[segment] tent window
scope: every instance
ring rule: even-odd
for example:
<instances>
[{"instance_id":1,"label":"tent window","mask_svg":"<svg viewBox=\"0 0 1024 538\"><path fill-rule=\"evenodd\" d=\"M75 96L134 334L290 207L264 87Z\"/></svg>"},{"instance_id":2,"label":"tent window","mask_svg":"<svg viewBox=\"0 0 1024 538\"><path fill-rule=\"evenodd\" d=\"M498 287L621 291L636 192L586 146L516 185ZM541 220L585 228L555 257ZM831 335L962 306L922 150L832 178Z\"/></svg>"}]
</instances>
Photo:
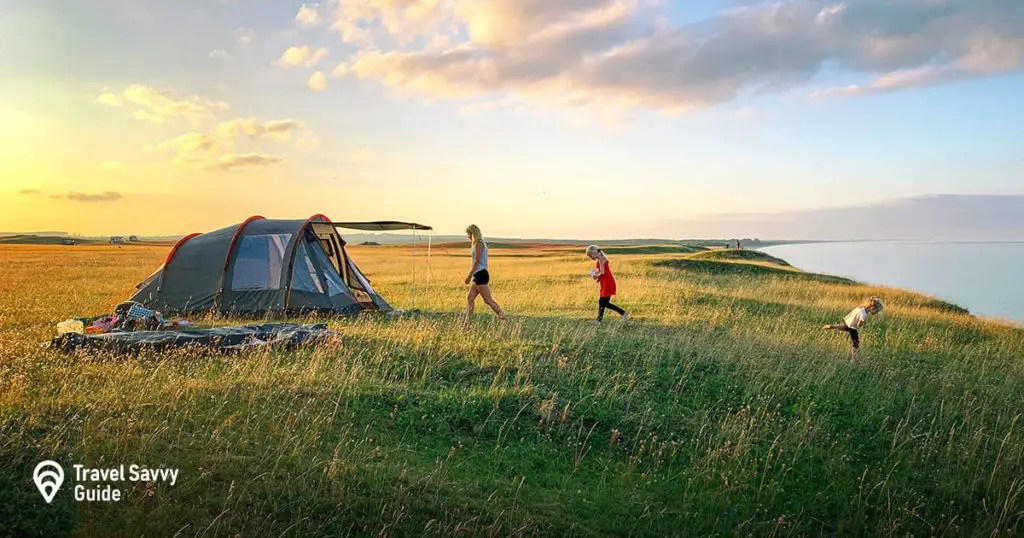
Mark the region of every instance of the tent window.
<instances>
[{"instance_id":1,"label":"tent window","mask_svg":"<svg viewBox=\"0 0 1024 538\"><path fill-rule=\"evenodd\" d=\"M295 263L291 283L292 290L311 292L322 294L324 293L323 286L317 274L315 265L312 259L309 255L306 245L306 241L300 241L296 252Z\"/></svg>"},{"instance_id":2,"label":"tent window","mask_svg":"<svg viewBox=\"0 0 1024 538\"><path fill-rule=\"evenodd\" d=\"M265 234L259 235L243 236L236 253L233 268L231 289L240 291L255 290L274 290L279 289L284 261L285 252L293 234Z\"/></svg>"},{"instance_id":3,"label":"tent window","mask_svg":"<svg viewBox=\"0 0 1024 538\"><path fill-rule=\"evenodd\" d=\"M349 293L349 289L342 281L334 265L328 257L323 248L314 243L310 243L309 248L313 261L319 268L325 279L327 286L327 294L332 297L341 293Z\"/></svg>"}]
</instances>

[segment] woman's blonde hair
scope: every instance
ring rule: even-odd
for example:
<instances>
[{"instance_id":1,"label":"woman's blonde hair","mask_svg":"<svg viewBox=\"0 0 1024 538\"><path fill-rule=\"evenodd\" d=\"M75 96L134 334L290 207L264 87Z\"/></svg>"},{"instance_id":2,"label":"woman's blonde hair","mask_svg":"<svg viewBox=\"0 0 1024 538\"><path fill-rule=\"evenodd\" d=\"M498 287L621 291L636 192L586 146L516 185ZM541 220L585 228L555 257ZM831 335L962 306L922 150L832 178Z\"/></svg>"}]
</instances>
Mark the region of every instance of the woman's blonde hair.
<instances>
[{"instance_id":1,"label":"woman's blonde hair","mask_svg":"<svg viewBox=\"0 0 1024 538\"><path fill-rule=\"evenodd\" d=\"M597 255L599 253L604 253L595 245L589 245L586 250L586 254L589 256L593 255Z\"/></svg>"},{"instance_id":2,"label":"woman's blonde hair","mask_svg":"<svg viewBox=\"0 0 1024 538\"><path fill-rule=\"evenodd\" d=\"M482 234L480 229L476 224L471 224L466 228L465 232L471 236L473 245L482 240Z\"/></svg>"},{"instance_id":3,"label":"woman's blonde hair","mask_svg":"<svg viewBox=\"0 0 1024 538\"><path fill-rule=\"evenodd\" d=\"M869 308L874 307L880 312L884 309L884 305L880 298L876 296L874 296L865 301L861 306L863 308Z\"/></svg>"}]
</instances>

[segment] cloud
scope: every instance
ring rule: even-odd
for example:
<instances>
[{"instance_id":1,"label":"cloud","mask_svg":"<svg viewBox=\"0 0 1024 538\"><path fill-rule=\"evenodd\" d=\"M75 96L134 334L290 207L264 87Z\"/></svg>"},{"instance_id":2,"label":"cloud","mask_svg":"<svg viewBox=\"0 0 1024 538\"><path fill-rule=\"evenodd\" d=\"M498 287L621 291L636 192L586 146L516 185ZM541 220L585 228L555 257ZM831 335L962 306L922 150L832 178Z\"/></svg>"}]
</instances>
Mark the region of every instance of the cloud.
<instances>
[{"instance_id":1,"label":"cloud","mask_svg":"<svg viewBox=\"0 0 1024 538\"><path fill-rule=\"evenodd\" d=\"M488 2L480 1L462 2L456 10L463 20L471 41L482 46L494 48L507 48L521 41L545 32L556 31L560 26L565 27L581 24L585 18L599 18L609 10L623 12L635 8L630 3L587 0L552 0L548 1L528 0L497 0Z\"/></svg>"},{"instance_id":2,"label":"cloud","mask_svg":"<svg viewBox=\"0 0 1024 538\"><path fill-rule=\"evenodd\" d=\"M240 118L218 124L214 130L217 136L226 139L232 139L242 136L246 136L250 138L269 138L282 140L290 138L293 133L304 128L304 123L291 119L261 122L253 118Z\"/></svg>"},{"instance_id":3,"label":"cloud","mask_svg":"<svg viewBox=\"0 0 1024 538\"><path fill-rule=\"evenodd\" d=\"M213 50L209 55L209 57L216 60L226 60L230 58L230 54L225 50L221 49Z\"/></svg>"},{"instance_id":4,"label":"cloud","mask_svg":"<svg viewBox=\"0 0 1024 538\"><path fill-rule=\"evenodd\" d=\"M915 69L901 70L878 77L867 85L852 85L815 91L811 96L816 98L841 96L864 95L890 91L895 91L918 87L930 86L969 77L968 73L958 69L946 68L925 67Z\"/></svg>"},{"instance_id":5,"label":"cloud","mask_svg":"<svg viewBox=\"0 0 1024 538\"><path fill-rule=\"evenodd\" d=\"M265 140L289 141L297 132L305 135L295 143L297 147L309 148L315 141L306 130L304 123L292 119L262 122L253 118L239 118L217 124L209 133L191 132L164 141L152 148L156 151L175 154L173 160L174 164L199 166L212 170L227 170L235 168L268 166L282 161L283 157L250 153L246 154L222 153L234 147L238 138L247 137L250 141Z\"/></svg>"},{"instance_id":6,"label":"cloud","mask_svg":"<svg viewBox=\"0 0 1024 538\"><path fill-rule=\"evenodd\" d=\"M217 140L205 134L199 133L188 133L165 141L158 145L157 149L161 151L173 150L181 152L195 153L212 151L216 149L217 145Z\"/></svg>"},{"instance_id":7,"label":"cloud","mask_svg":"<svg viewBox=\"0 0 1024 538\"><path fill-rule=\"evenodd\" d=\"M563 107L648 107L673 112L717 105L743 96L794 90L835 73L869 79L865 84L819 91L816 96L864 94L933 85L1024 70L1024 3L1019 0L879 0L746 2L699 22L671 24L656 0L362 0L342 3L334 12L331 28L360 49L335 68L334 75L372 80L405 93L443 99L515 98L521 102Z\"/></svg>"},{"instance_id":8,"label":"cloud","mask_svg":"<svg viewBox=\"0 0 1024 538\"><path fill-rule=\"evenodd\" d=\"M210 160L221 146L218 140L209 135L201 133L188 133L165 141L157 145L155 149L161 152L175 152L174 162L178 164L197 163Z\"/></svg>"},{"instance_id":9,"label":"cloud","mask_svg":"<svg viewBox=\"0 0 1024 538\"><path fill-rule=\"evenodd\" d=\"M96 103L112 106L118 107L122 105L123 101L121 97L115 94L111 93L102 93L97 99Z\"/></svg>"},{"instance_id":10,"label":"cloud","mask_svg":"<svg viewBox=\"0 0 1024 538\"><path fill-rule=\"evenodd\" d=\"M132 85L123 91L120 96L112 93L101 94L97 100L99 103L112 106L121 106L129 102L139 107L132 115L135 119L156 123L164 123L171 120L184 119L196 121L211 117L215 112L222 111L228 108L228 104L222 101L206 101L196 97L184 100L175 99L169 92L161 91L145 85Z\"/></svg>"},{"instance_id":11,"label":"cloud","mask_svg":"<svg viewBox=\"0 0 1024 538\"><path fill-rule=\"evenodd\" d=\"M92 194L73 191L63 194L50 194L47 198L58 200L67 200L86 203L116 201L124 196L120 193L112 191L108 191ZM35 196L42 195L44 191L37 189L23 189L19 191L19 195L30 195Z\"/></svg>"},{"instance_id":12,"label":"cloud","mask_svg":"<svg viewBox=\"0 0 1024 538\"><path fill-rule=\"evenodd\" d=\"M145 110L136 110L132 115L133 118L139 120L157 124L166 122L168 120L166 118L157 114L152 113Z\"/></svg>"},{"instance_id":13,"label":"cloud","mask_svg":"<svg viewBox=\"0 0 1024 538\"><path fill-rule=\"evenodd\" d=\"M308 27L318 25L320 21L319 10L319 4L314 3L312 4L303 4L297 14L295 19L300 25Z\"/></svg>"},{"instance_id":14,"label":"cloud","mask_svg":"<svg viewBox=\"0 0 1024 538\"><path fill-rule=\"evenodd\" d=\"M452 17L452 5L458 3L451 0L349 0L337 3L330 28L341 35L344 41L350 43L370 44L384 37L393 38L403 44L411 42L414 38L430 36L454 36L458 34L459 29Z\"/></svg>"},{"instance_id":15,"label":"cloud","mask_svg":"<svg viewBox=\"0 0 1024 538\"><path fill-rule=\"evenodd\" d=\"M244 28L239 28L234 31L234 36L237 42L241 44L250 44L253 40L255 36L255 31L250 28L246 28L242 27Z\"/></svg>"},{"instance_id":16,"label":"cloud","mask_svg":"<svg viewBox=\"0 0 1024 538\"><path fill-rule=\"evenodd\" d=\"M249 153L250 154L226 154L222 155L206 167L212 170L228 171L243 168L261 168L276 165L283 162L283 158L278 156Z\"/></svg>"},{"instance_id":17,"label":"cloud","mask_svg":"<svg viewBox=\"0 0 1024 538\"><path fill-rule=\"evenodd\" d=\"M60 194L48 195L53 199L63 199L72 201L85 203L106 202L115 201L120 199L124 196L120 193L112 191L107 191L100 193L92 194L76 192L72 191L65 194Z\"/></svg>"},{"instance_id":18,"label":"cloud","mask_svg":"<svg viewBox=\"0 0 1024 538\"><path fill-rule=\"evenodd\" d=\"M944 53L950 56L944 61L932 60L924 65L893 70L878 76L867 84L825 89L812 93L813 97L862 95L937 85L954 81L1013 72L1024 68L1024 31L1009 34L986 27L978 29L970 36L950 37L946 48L956 50L956 54ZM1018 9L1015 13L1020 20L1020 24L1024 24L1024 10ZM887 51L895 47L890 44L882 44L881 49ZM1012 18L1015 12L1006 13Z\"/></svg>"},{"instance_id":19,"label":"cloud","mask_svg":"<svg viewBox=\"0 0 1024 538\"><path fill-rule=\"evenodd\" d=\"M315 91L323 91L327 89L327 79L323 72L317 71L310 78L308 82L308 86Z\"/></svg>"},{"instance_id":20,"label":"cloud","mask_svg":"<svg viewBox=\"0 0 1024 538\"><path fill-rule=\"evenodd\" d=\"M653 226L632 233L664 233L668 230L677 237L755 237L777 239L895 240L958 241L1024 240L1024 195L929 195L889 200L874 204L772 213L697 215L681 219L647 221ZM851 222L859 223L856 227L849 226Z\"/></svg>"},{"instance_id":21,"label":"cloud","mask_svg":"<svg viewBox=\"0 0 1024 538\"><path fill-rule=\"evenodd\" d=\"M315 49L308 46L294 46L287 49L283 55L275 63L275 65L286 66L290 67L299 66L313 67L326 57L329 53L328 49L322 47Z\"/></svg>"}]
</instances>

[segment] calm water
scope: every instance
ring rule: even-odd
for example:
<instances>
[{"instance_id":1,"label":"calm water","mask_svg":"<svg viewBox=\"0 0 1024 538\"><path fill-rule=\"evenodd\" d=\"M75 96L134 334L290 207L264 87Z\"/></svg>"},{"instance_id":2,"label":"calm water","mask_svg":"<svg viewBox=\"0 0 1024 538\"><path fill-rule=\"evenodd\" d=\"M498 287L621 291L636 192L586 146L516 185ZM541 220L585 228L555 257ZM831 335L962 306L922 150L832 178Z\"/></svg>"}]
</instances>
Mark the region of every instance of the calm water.
<instances>
[{"instance_id":1,"label":"calm water","mask_svg":"<svg viewBox=\"0 0 1024 538\"><path fill-rule=\"evenodd\" d=\"M851 242L847 243L818 243L769 247L762 250L807 271L837 275L872 284L903 288L934 296L969 309L971 313L981 317L1004 318L1024 324L1024 243Z\"/></svg>"}]
</instances>

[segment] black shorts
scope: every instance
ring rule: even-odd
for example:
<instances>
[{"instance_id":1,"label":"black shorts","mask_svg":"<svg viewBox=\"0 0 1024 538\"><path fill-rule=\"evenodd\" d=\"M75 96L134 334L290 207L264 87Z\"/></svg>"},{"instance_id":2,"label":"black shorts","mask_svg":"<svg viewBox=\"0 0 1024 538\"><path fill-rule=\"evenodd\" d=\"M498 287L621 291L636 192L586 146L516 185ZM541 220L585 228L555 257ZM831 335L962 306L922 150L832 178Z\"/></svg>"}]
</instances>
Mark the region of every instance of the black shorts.
<instances>
[{"instance_id":1,"label":"black shorts","mask_svg":"<svg viewBox=\"0 0 1024 538\"><path fill-rule=\"evenodd\" d=\"M487 269L484 269L477 272L473 275L473 283L476 285L488 285L490 278Z\"/></svg>"}]
</instances>

